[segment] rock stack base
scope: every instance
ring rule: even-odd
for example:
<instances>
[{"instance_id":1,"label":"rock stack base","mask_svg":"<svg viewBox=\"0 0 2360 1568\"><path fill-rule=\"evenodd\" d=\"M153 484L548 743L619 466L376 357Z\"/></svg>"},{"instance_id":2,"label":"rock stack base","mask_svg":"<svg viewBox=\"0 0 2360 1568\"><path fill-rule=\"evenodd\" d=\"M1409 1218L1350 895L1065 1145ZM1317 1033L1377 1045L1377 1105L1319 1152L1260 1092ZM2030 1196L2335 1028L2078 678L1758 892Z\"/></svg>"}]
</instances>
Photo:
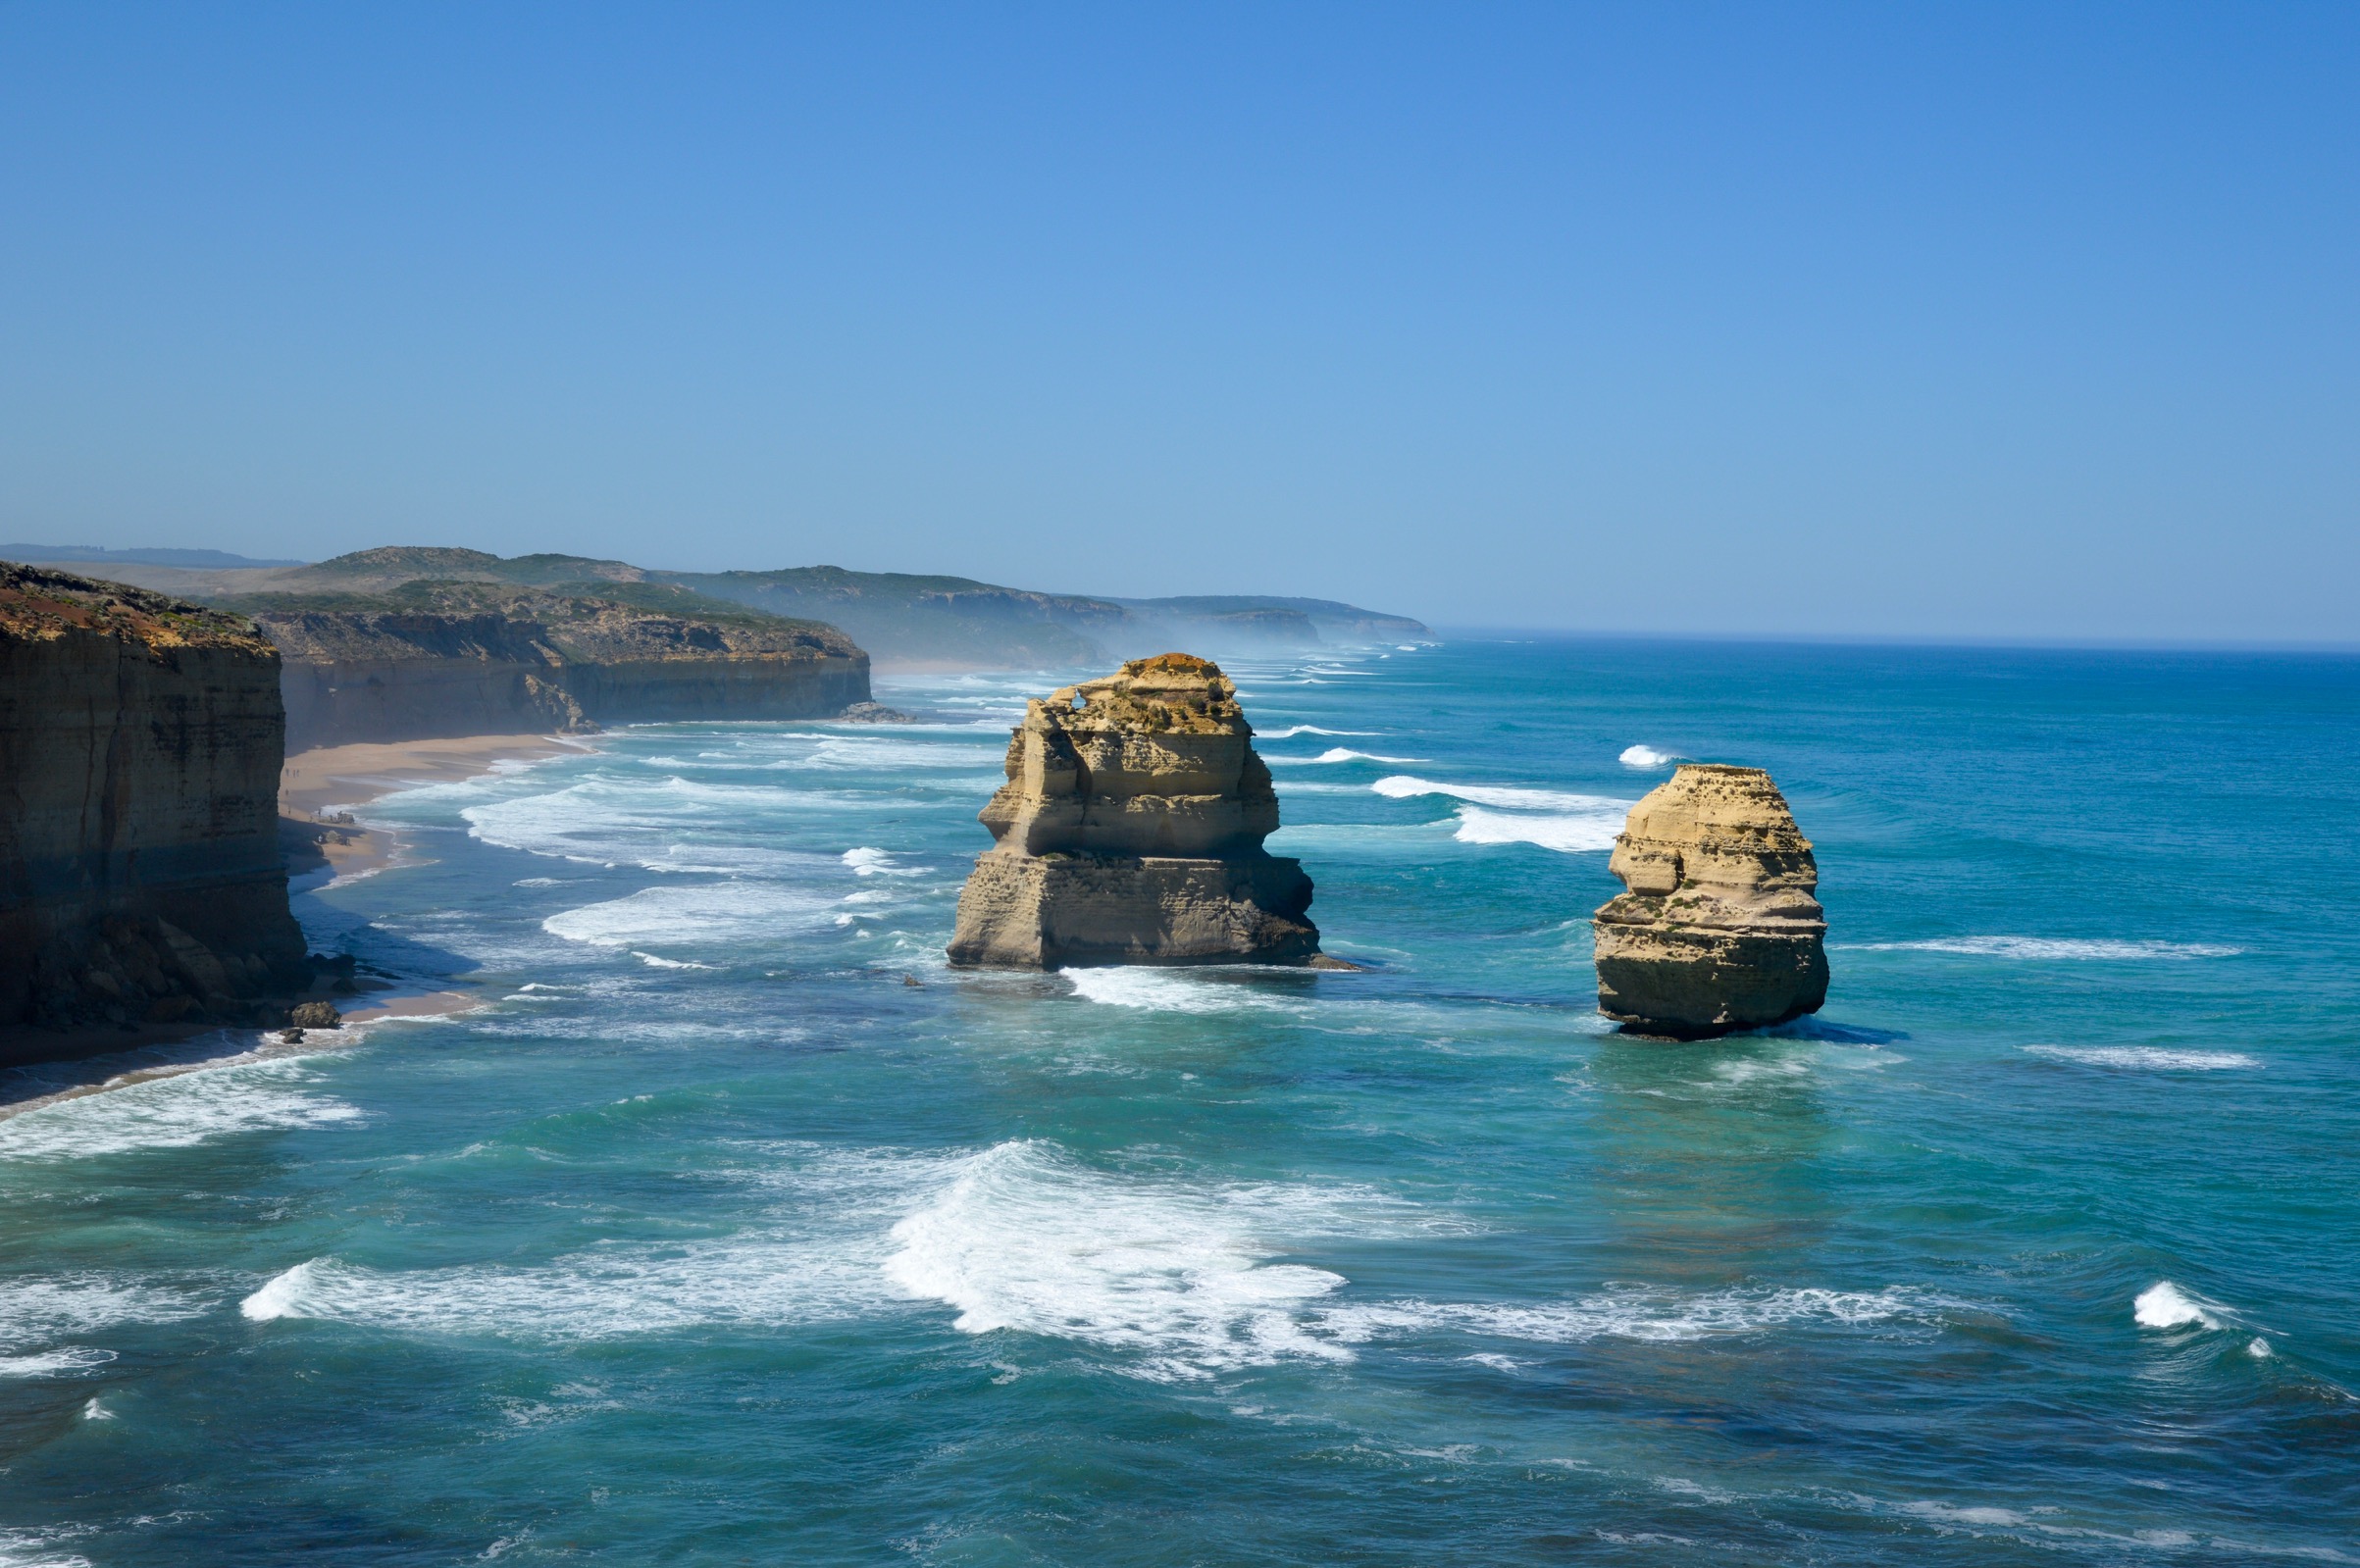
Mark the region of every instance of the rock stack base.
<instances>
[{"instance_id":1,"label":"rock stack base","mask_svg":"<svg viewBox=\"0 0 2360 1568\"><path fill-rule=\"evenodd\" d=\"M1318 933L1307 916L1313 889L1298 861L1267 855L1261 840L1279 822L1269 771L1256 754L1232 685L1214 664L1182 653L1127 663L1121 674L1034 699L1011 739L1004 785L980 814L999 843L979 859L961 896L949 956L953 965L1039 968L1112 964L1309 963L1318 952Z\"/></svg>"},{"instance_id":2,"label":"rock stack base","mask_svg":"<svg viewBox=\"0 0 2360 1568\"><path fill-rule=\"evenodd\" d=\"M1629 889L1597 910L1594 920L1600 1011L1635 1034L1698 1039L1786 1022L1821 1009L1828 986L1824 912L1816 899L1815 855L1769 773L1753 768L1689 764L1633 807L1608 867Z\"/></svg>"}]
</instances>

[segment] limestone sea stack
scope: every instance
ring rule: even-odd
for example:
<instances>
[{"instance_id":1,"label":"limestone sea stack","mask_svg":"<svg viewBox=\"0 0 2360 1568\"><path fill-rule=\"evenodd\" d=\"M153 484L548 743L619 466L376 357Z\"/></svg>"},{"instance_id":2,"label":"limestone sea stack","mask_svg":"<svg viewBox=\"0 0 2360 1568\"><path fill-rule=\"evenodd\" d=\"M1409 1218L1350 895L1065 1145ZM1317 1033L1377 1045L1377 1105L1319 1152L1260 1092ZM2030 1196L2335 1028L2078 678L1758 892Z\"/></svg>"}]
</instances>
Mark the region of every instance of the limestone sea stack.
<instances>
[{"instance_id":1,"label":"limestone sea stack","mask_svg":"<svg viewBox=\"0 0 2360 1568\"><path fill-rule=\"evenodd\" d=\"M949 956L953 965L1036 968L1117 964L1312 963L1319 934L1307 917L1313 886L1297 860L1269 856L1262 841L1279 824L1278 801L1229 680L1208 660L1169 653L1125 664L1119 674L1032 699L1006 752L1006 782L979 814L998 843L979 858L961 895Z\"/></svg>"},{"instance_id":2,"label":"limestone sea stack","mask_svg":"<svg viewBox=\"0 0 2360 1568\"><path fill-rule=\"evenodd\" d=\"M1824 911L1817 899L1814 850L1768 772L1754 768L1687 763L1632 808L1608 867L1628 888L1596 911L1594 923L1600 1011L1636 1033L1693 1039L1780 1023L1820 1010L1828 986Z\"/></svg>"}]
</instances>

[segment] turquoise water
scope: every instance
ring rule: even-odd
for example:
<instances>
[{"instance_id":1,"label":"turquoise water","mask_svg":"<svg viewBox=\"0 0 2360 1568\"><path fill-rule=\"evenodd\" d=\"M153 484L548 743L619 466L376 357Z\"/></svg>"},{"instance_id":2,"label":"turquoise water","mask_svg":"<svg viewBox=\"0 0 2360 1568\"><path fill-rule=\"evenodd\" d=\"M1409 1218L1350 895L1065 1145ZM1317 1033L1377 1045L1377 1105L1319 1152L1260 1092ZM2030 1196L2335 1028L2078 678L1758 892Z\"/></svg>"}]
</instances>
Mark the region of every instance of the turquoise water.
<instances>
[{"instance_id":1,"label":"turquoise water","mask_svg":"<svg viewBox=\"0 0 2360 1568\"><path fill-rule=\"evenodd\" d=\"M1011 717L1051 677L943 679L880 693L939 721L910 730L794 725L633 729L586 756L381 800L426 862L300 897L314 938L417 980L466 976L482 1009L41 1107L0 1126L0 1562L1257 1564L2239 1562L2360 1558L2360 663L2346 658L1462 641L1238 669L1330 949L1380 966L1368 973L949 974L939 955ZM1770 767L1819 846L1835 982L1823 1015L1774 1034L1682 1046L1619 1038L1593 1015L1586 914L1614 890L1602 852L1627 804L1669 771L1635 748Z\"/></svg>"}]
</instances>

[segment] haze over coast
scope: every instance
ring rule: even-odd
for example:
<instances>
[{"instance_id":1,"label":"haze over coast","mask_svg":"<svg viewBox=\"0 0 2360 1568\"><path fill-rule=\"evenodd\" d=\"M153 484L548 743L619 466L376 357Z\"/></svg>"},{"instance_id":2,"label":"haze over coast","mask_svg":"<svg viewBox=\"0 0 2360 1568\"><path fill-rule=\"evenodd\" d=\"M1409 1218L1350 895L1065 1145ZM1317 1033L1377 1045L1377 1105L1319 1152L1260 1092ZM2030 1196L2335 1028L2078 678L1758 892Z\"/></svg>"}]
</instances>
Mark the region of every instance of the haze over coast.
<instances>
[{"instance_id":1,"label":"haze over coast","mask_svg":"<svg viewBox=\"0 0 2360 1568\"><path fill-rule=\"evenodd\" d=\"M2360 1559L2360 12L2322 6L947 6L205 7L17 0L1 7L0 725L0 1568L364 1568L412 1563L1305 1568L2283 1564Z\"/></svg>"}]
</instances>

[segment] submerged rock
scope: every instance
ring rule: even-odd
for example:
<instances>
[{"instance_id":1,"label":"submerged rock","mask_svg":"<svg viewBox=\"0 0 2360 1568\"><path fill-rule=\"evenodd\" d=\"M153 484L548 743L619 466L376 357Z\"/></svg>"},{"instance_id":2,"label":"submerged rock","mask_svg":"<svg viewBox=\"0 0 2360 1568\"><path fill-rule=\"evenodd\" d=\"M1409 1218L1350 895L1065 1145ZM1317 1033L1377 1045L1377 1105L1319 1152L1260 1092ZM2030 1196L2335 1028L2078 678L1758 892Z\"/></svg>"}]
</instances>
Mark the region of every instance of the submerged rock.
<instances>
[{"instance_id":1,"label":"submerged rock","mask_svg":"<svg viewBox=\"0 0 2360 1568\"><path fill-rule=\"evenodd\" d=\"M999 843L978 860L961 895L949 957L955 965L1039 968L1099 964L1306 963L1317 952L1318 933L1307 917L1312 886L1296 860L1269 856L1261 842L1279 822L1277 798L1230 682L1207 660L1172 653L1125 664L1120 674L1031 700L1006 755L1006 783L979 814Z\"/></svg>"},{"instance_id":2,"label":"submerged rock","mask_svg":"<svg viewBox=\"0 0 2360 1568\"><path fill-rule=\"evenodd\" d=\"M1594 918L1600 1011L1635 1033L1696 1038L1780 1023L1820 1010L1828 986L1824 911L1816 899L1817 861L1770 774L1753 768L1687 763L1633 807L1608 866L1628 889L1600 908Z\"/></svg>"}]
</instances>

